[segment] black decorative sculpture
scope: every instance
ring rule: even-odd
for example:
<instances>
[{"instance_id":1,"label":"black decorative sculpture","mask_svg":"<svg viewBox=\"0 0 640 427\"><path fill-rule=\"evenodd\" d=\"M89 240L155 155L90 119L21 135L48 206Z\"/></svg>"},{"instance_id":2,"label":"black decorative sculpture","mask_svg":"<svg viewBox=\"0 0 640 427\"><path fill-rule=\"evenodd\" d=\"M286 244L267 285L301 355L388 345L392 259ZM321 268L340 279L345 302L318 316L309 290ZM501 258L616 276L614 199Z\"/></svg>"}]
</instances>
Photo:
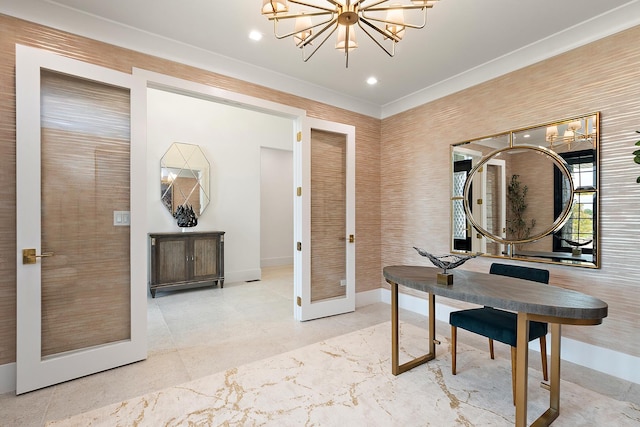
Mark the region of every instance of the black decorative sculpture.
<instances>
[{"instance_id":1,"label":"black decorative sculpture","mask_svg":"<svg viewBox=\"0 0 640 427\"><path fill-rule=\"evenodd\" d=\"M184 204L178 206L173 216L176 218L177 224L180 227L192 227L196 226L198 221L195 213L191 205Z\"/></svg>"},{"instance_id":2,"label":"black decorative sculpture","mask_svg":"<svg viewBox=\"0 0 640 427\"><path fill-rule=\"evenodd\" d=\"M415 250L421 255L428 258L435 266L443 269L443 273L438 273L437 278L437 283L442 284L449 285L453 284L453 275L447 272L447 270L453 269L461 265L470 259L475 258L478 254L467 256L460 256L451 254L439 256L433 255L420 248L414 247Z\"/></svg>"}]
</instances>

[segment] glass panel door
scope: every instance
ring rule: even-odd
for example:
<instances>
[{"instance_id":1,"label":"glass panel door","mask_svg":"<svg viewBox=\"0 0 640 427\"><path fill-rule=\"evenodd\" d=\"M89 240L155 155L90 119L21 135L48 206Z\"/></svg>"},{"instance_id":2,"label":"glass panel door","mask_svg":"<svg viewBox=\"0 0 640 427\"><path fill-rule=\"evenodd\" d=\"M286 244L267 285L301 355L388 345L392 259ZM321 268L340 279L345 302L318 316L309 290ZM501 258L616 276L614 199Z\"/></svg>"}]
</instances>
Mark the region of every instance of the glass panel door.
<instances>
[{"instance_id":1,"label":"glass panel door","mask_svg":"<svg viewBox=\"0 0 640 427\"><path fill-rule=\"evenodd\" d=\"M307 142L303 140L301 146L301 182L299 204L302 214L302 227L297 246L297 253L301 261L296 264L294 285L296 300L295 317L299 320L309 320L349 312L355 310L355 184L355 127L311 118L308 118Z\"/></svg>"},{"instance_id":2,"label":"glass panel door","mask_svg":"<svg viewBox=\"0 0 640 427\"><path fill-rule=\"evenodd\" d=\"M133 286L131 212L131 76L28 48L19 48L17 58L17 207L21 214L17 220L17 243L19 254L17 262L17 394L23 393L146 358L146 290Z\"/></svg>"}]
</instances>

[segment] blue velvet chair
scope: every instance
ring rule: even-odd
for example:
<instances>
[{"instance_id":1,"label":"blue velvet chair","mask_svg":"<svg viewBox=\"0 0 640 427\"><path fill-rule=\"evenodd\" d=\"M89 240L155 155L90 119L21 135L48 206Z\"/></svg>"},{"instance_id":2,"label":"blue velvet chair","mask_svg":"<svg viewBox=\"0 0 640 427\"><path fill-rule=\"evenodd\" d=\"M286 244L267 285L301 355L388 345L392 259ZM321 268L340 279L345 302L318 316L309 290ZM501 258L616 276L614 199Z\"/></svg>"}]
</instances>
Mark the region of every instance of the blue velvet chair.
<instances>
[{"instance_id":1,"label":"blue velvet chair","mask_svg":"<svg viewBox=\"0 0 640 427\"><path fill-rule=\"evenodd\" d=\"M515 403L515 376L517 333L517 313L486 307L456 311L450 314L451 335L452 375L456 374L457 327L489 338L490 359L494 359L494 340L511 345L512 379L513 398ZM490 266L490 274L494 274L539 282L549 284L549 270L496 263ZM529 329L529 342L540 338L540 349L542 360L542 369L544 380L548 380L546 345L546 336L548 328L546 323L531 321Z\"/></svg>"}]
</instances>

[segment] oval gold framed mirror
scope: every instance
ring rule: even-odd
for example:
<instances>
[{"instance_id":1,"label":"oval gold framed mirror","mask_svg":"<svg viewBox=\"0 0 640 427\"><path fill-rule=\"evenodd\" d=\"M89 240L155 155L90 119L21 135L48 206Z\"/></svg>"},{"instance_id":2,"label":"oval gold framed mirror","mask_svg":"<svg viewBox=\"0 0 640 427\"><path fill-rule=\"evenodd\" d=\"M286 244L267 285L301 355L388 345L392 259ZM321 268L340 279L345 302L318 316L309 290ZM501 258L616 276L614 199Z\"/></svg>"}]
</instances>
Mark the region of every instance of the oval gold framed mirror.
<instances>
[{"instance_id":1,"label":"oval gold framed mirror","mask_svg":"<svg viewBox=\"0 0 640 427\"><path fill-rule=\"evenodd\" d=\"M566 162L553 151L538 146L516 145L496 150L490 153L474 166L470 172L464 186L464 207L466 216L476 230L493 241L507 245L506 252L510 255L513 245L534 242L552 233L564 224L571 212L573 197L568 197L562 200L561 211L556 215L549 215L544 208L549 202L548 186L545 177L554 176L555 167L560 173L560 184L566 193L572 195L574 190L572 178ZM520 173L510 173L516 170Z\"/></svg>"}]
</instances>

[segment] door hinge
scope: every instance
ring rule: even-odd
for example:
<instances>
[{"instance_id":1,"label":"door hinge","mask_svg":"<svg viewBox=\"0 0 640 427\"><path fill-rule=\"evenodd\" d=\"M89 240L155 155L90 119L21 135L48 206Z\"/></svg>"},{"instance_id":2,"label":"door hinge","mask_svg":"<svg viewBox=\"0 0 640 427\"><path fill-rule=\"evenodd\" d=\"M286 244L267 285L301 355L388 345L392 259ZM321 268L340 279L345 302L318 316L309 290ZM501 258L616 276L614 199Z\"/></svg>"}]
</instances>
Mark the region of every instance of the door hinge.
<instances>
[{"instance_id":1,"label":"door hinge","mask_svg":"<svg viewBox=\"0 0 640 427\"><path fill-rule=\"evenodd\" d=\"M297 250L300 251L302 250L302 244L301 242L297 242Z\"/></svg>"},{"instance_id":2,"label":"door hinge","mask_svg":"<svg viewBox=\"0 0 640 427\"><path fill-rule=\"evenodd\" d=\"M481 198L479 199L477 199L477 203L478 205L482 205L483 203L483 199Z\"/></svg>"},{"instance_id":3,"label":"door hinge","mask_svg":"<svg viewBox=\"0 0 640 427\"><path fill-rule=\"evenodd\" d=\"M302 305L302 301L300 296L297 296L296 301L298 306L301 307Z\"/></svg>"},{"instance_id":4,"label":"door hinge","mask_svg":"<svg viewBox=\"0 0 640 427\"><path fill-rule=\"evenodd\" d=\"M297 187L297 196L302 196L302 187Z\"/></svg>"},{"instance_id":5,"label":"door hinge","mask_svg":"<svg viewBox=\"0 0 640 427\"><path fill-rule=\"evenodd\" d=\"M350 234L349 237L349 243L354 243L355 239L355 238L353 234Z\"/></svg>"},{"instance_id":6,"label":"door hinge","mask_svg":"<svg viewBox=\"0 0 640 427\"><path fill-rule=\"evenodd\" d=\"M297 133L297 142L301 142L302 140L302 132L300 131L298 132Z\"/></svg>"}]
</instances>

